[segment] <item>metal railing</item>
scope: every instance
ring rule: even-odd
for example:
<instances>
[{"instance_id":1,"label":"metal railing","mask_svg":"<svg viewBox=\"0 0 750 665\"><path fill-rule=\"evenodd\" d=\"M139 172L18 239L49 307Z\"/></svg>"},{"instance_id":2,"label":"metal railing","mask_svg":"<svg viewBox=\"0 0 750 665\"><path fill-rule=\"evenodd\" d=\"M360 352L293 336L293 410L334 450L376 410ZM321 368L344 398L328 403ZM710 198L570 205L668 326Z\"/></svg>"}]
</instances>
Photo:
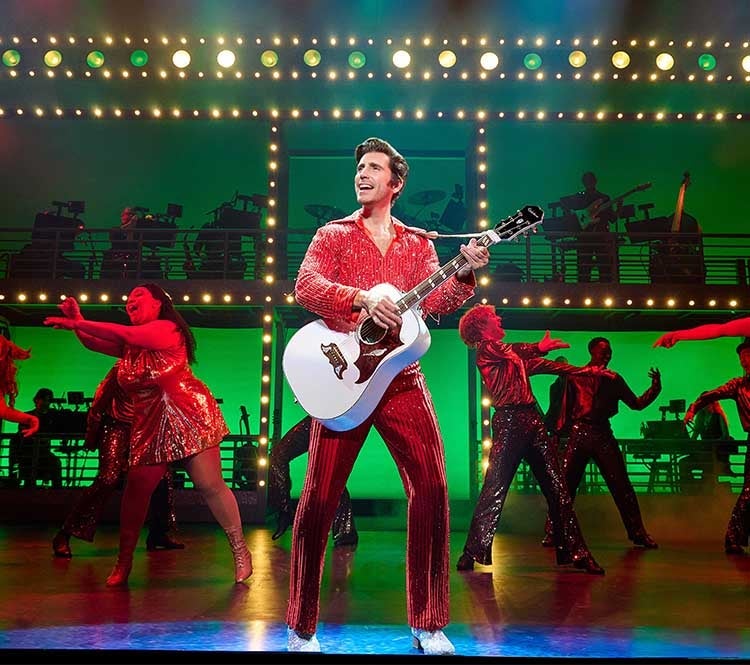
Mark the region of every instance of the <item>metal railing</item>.
<instances>
[{"instance_id":1,"label":"metal railing","mask_svg":"<svg viewBox=\"0 0 750 665\"><path fill-rule=\"evenodd\" d=\"M52 487L53 483L49 478L49 455L55 456L60 464L60 486L64 488L78 488L88 486L97 475L99 466L98 453L84 448L82 433L58 433L22 438L12 433L2 433L0 437L0 486L11 488L18 487ZM265 486L258 486L263 474L258 473L258 436L230 435L223 439L220 445L222 475L232 489L255 491L265 491ZM180 469L176 469L175 482L176 489L193 489L191 481Z\"/></svg>"},{"instance_id":2,"label":"metal railing","mask_svg":"<svg viewBox=\"0 0 750 665\"><path fill-rule=\"evenodd\" d=\"M735 493L741 492L744 480L743 470L746 447L745 442L729 441L698 441L687 439L619 439L618 442L625 458L628 475L637 493L656 494L711 494L723 485ZM588 463L578 494L600 494L609 492L606 483L594 463ZM522 461L511 488L518 493L540 493L539 487L527 463ZM726 444L735 445L737 452L732 452L724 463L718 454ZM480 488L483 480L480 468Z\"/></svg>"},{"instance_id":3,"label":"metal railing","mask_svg":"<svg viewBox=\"0 0 750 665\"><path fill-rule=\"evenodd\" d=\"M31 238L29 228L0 228L0 276L9 279L159 279L182 280L201 279L252 280L261 279L265 269L267 256L273 253L275 274L278 279L294 279L315 229L274 230L178 229L142 229L126 237L119 229L88 229L72 237L70 230L45 230L44 240ZM500 243L492 248L488 274L492 280L511 282L558 282L609 281L622 284L676 283L695 284L748 284L750 245L750 234L705 234L698 236L687 234L627 233L585 234L573 239L562 234L543 231L508 243ZM435 245L442 264L459 254L460 239L437 239ZM267 242L273 233L274 244Z\"/></svg>"}]
</instances>

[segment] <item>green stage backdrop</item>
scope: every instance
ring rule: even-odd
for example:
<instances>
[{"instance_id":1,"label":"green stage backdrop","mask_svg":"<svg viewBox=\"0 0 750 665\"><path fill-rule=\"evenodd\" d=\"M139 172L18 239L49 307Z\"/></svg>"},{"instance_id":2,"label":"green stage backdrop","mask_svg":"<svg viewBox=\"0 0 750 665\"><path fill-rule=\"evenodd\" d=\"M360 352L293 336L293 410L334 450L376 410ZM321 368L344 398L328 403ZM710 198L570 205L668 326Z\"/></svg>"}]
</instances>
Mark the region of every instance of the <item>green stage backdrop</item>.
<instances>
[{"instance_id":1,"label":"green stage backdrop","mask_svg":"<svg viewBox=\"0 0 750 665\"><path fill-rule=\"evenodd\" d=\"M239 190L245 193L266 192L268 125L255 121L80 121L70 120L0 122L1 219L4 226L31 225L35 213L54 199L86 199L88 226L115 226L121 206L138 202L160 212L171 201L186 206L181 227L198 226L209 218L204 214ZM652 181L654 187L633 200L655 202L654 215L671 213L682 173L689 169L694 176L684 207L710 232L746 232L746 198L750 129L746 123L667 124L488 121L487 125L487 193L489 218L501 217L525 203L546 204L580 188L580 173L591 168L599 174L601 190L615 195L643 181ZM354 207L352 184L355 162L345 163L355 144L373 133L385 137L414 159L414 174L403 195L410 214L416 215L419 206L407 200L419 191L451 188L458 180L462 158L469 173L475 161L470 130L473 125L453 122L339 123L292 123L282 131L291 173L306 173L318 183L286 182L295 224L314 227L314 219L303 209L306 203L338 205L348 212ZM664 395L644 414L621 413L612 422L619 437L639 437L641 420L659 419L658 405L678 398L693 399L702 389L714 387L740 372L731 340L683 345L669 351L650 349L656 333L611 333L614 350L613 368L620 370L638 393L646 387L648 367L658 365L664 374ZM467 498L469 485L467 392L468 376L466 353L454 330L433 326L433 346L423 362L445 436L451 497ZM259 399L260 330L198 328L199 362L195 371L225 403L223 410L233 432L237 431L240 403L257 415ZM90 395L112 361L84 350L65 332L21 327L13 330L16 342L33 348L35 357L22 368L19 407L31 409L31 398L38 387L47 385L58 395L67 390L82 390ZM403 496L400 481L387 452L373 436L355 468L350 486L354 498ZM338 164L335 181L290 163L297 157L332 156ZM585 344L596 331L564 333L573 346L568 356L574 364L586 361ZM303 415L285 390L282 432ZM440 181L441 169L425 163L427 154L449 161L451 176ZM306 461L304 457L293 463L295 494L299 491ZM548 377L533 380L541 404L546 407ZM510 340L539 339L540 331L513 331ZM743 437L733 408L728 408L734 437ZM433 210L426 210L418 221L431 220Z\"/></svg>"},{"instance_id":2,"label":"green stage backdrop","mask_svg":"<svg viewBox=\"0 0 750 665\"><path fill-rule=\"evenodd\" d=\"M605 333L594 331L568 331L552 330L553 335L561 337L571 344L571 348L549 354L550 359L564 353L572 364L585 364L588 360L587 343L594 336L602 335L610 339L613 349L612 369L621 373L633 390L639 395L649 386L648 369L657 366L662 372L663 390L659 398L643 412L633 412L623 405L619 414L611 420L615 435L624 438L641 438L640 425L644 420L659 420L661 416L658 407L674 399L686 399L689 404L703 390L713 388L742 373L734 349L739 340L728 339L680 344L672 350L652 349L651 345L660 332ZM475 443L469 441L468 386L467 352L455 330L442 330L432 327L432 346L421 361L435 404L445 444L450 499L469 499L469 448ZM365 445L355 466L348 486L353 498L402 498L403 490L395 466L380 437L373 431ZM283 408L284 430L290 427L305 414L293 401L290 391L285 385ZM548 387L555 377L539 375L532 378L532 386L542 408L546 410L548 403ZM306 455L292 462L293 493L298 496L306 466ZM745 439L733 404L725 404L730 423L730 432L737 439ZM544 333L539 331L510 331L506 341L538 341Z\"/></svg>"},{"instance_id":3,"label":"green stage backdrop","mask_svg":"<svg viewBox=\"0 0 750 665\"><path fill-rule=\"evenodd\" d=\"M262 329L218 329L193 327L198 346L197 351L198 362L193 366L194 373L208 385L215 397L223 399L222 411L233 434L239 434L240 405L246 406L250 415L251 429L258 420L258 407L260 403L261 341ZM70 332L41 327L15 327L13 331L13 340L21 346L32 349L32 358L19 363L19 393L16 406L23 411L33 409L33 397L38 388L47 387L52 389L56 397L64 396L69 391L83 391L86 397L93 396L94 390L114 362L114 358L85 349ZM16 431L16 425L4 423L5 431ZM123 324L127 320L123 313Z\"/></svg>"}]
</instances>

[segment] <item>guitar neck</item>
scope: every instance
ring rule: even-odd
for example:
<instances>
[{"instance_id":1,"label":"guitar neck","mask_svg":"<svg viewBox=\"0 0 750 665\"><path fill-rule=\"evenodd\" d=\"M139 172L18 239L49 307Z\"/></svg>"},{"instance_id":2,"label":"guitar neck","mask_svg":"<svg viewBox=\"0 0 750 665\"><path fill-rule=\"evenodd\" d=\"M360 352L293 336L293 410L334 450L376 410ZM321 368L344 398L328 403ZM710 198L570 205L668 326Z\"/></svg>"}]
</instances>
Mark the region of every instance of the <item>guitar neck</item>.
<instances>
[{"instance_id":1,"label":"guitar neck","mask_svg":"<svg viewBox=\"0 0 750 665\"><path fill-rule=\"evenodd\" d=\"M462 253L458 255L445 264L439 269L411 290L404 294L402 298L397 301L397 305L401 314L417 305L433 291L440 286L448 279L469 263ZM477 241L477 245L488 247L494 243L490 234L486 234Z\"/></svg>"}]
</instances>

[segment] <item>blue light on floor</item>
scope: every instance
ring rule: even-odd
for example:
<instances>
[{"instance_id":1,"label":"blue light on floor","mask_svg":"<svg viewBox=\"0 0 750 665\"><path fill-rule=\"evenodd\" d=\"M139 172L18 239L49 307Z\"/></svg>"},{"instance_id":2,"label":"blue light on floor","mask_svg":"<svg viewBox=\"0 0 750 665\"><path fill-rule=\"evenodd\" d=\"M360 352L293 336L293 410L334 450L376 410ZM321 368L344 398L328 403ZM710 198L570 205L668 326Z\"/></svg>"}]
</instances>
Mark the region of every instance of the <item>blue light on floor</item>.
<instances>
[{"instance_id":1,"label":"blue light on floor","mask_svg":"<svg viewBox=\"0 0 750 665\"><path fill-rule=\"evenodd\" d=\"M636 629L561 627L496 626L471 629L466 625L452 624L445 630L460 656L501 656L522 658L750 658L750 640L749 635L735 631L682 631L648 628ZM0 635L0 649L77 649L254 652L277 652L286 650L286 628L284 624L258 621L242 622L194 621L188 622L111 624L4 630ZM319 624L318 636L324 652L334 654L420 655L413 646L407 626Z\"/></svg>"}]
</instances>

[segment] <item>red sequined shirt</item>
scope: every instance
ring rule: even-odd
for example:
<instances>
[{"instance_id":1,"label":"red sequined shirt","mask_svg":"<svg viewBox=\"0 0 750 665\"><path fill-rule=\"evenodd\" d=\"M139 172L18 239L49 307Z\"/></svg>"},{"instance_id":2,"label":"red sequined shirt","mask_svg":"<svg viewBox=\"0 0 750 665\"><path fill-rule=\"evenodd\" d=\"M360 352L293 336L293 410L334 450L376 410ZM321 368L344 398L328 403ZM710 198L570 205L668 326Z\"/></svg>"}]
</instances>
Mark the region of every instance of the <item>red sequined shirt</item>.
<instances>
[{"instance_id":1,"label":"red sequined shirt","mask_svg":"<svg viewBox=\"0 0 750 665\"><path fill-rule=\"evenodd\" d=\"M483 381L490 394L495 408L533 405L536 401L530 385L529 376L536 374L547 374L568 375L582 372L583 368L544 359L537 343L506 343L499 341L485 341L478 345L476 363Z\"/></svg>"},{"instance_id":2,"label":"red sequined shirt","mask_svg":"<svg viewBox=\"0 0 750 665\"><path fill-rule=\"evenodd\" d=\"M743 430L750 433L750 376L743 376L731 380L725 384L713 390L702 393L690 407L695 413L703 408L708 404L715 401L725 399L731 399L735 401Z\"/></svg>"},{"instance_id":3,"label":"red sequined shirt","mask_svg":"<svg viewBox=\"0 0 750 665\"><path fill-rule=\"evenodd\" d=\"M295 296L302 306L325 319L330 328L341 330L353 330L361 313L353 310L354 300L360 290L367 290L385 281L406 293L441 267L432 241L394 218L395 237L384 256L366 231L361 209L344 219L331 221L319 229L308 248L300 268L295 287ZM422 315L450 313L454 311L474 294L475 281L471 272L464 283L453 275L421 302Z\"/></svg>"}]
</instances>

